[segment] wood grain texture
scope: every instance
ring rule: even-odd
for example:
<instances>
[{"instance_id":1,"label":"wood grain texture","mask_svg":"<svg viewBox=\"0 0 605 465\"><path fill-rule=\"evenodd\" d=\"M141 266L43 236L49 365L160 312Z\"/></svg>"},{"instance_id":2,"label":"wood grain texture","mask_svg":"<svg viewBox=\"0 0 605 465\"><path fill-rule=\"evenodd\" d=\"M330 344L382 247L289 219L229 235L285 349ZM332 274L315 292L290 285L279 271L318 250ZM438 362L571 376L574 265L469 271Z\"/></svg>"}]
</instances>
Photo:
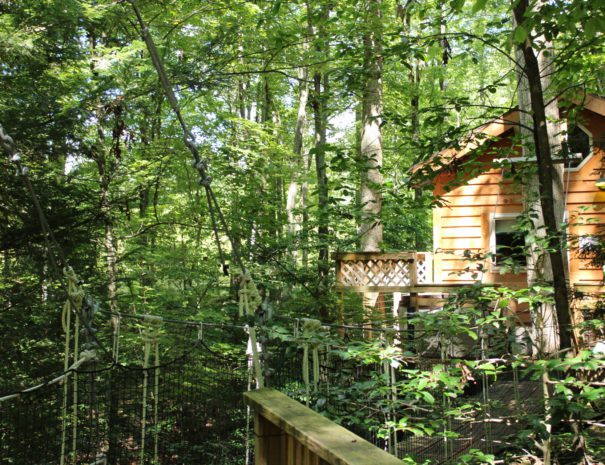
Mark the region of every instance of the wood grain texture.
<instances>
[{"instance_id":1,"label":"wood grain texture","mask_svg":"<svg viewBox=\"0 0 605 465\"><path fill-rule=\"evenodd\" d=\"M266 436L260 441L263 445L258 448L262 455L260 461L258 455L256 465L283 465L293 461L293 465L400 465L401 461L349 431L290 398L278 391L271 389L263 389L244 393L244 399L259 418L256 423L260 426L260 433L280 431L276 436ZM287 440L283 443L280 435L288 434L302 446L303 450L299 451L296 446ZM283 444L292 444L296 450L292 453L287 450L282 451ZM268 450L271 446L280 449L276 452ZM271 424L276 429L268 428L267 423ZM277 441L271 438L277 436Z\"/></svg>"}]
</instances>

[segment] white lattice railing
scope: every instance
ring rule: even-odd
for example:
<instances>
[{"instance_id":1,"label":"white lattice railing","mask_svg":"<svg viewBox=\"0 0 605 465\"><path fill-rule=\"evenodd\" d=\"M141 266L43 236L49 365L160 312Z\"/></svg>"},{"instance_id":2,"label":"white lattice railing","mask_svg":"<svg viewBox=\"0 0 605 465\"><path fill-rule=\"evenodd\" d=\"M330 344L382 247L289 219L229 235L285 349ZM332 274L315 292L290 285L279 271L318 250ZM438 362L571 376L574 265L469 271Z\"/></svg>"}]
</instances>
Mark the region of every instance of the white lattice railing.
<instances>
[{"instance_id":1,"label":"white lattice railing","mask_svg":"<svg viewBox=\"0 0 605 465\"><path fill-rule=\"evenodd\" d=\"M355 253L335 254L336 266L336 283L338 287L355 288L362 290L392 291L420 284L433 282L432 269L432 254L421 252L390 253L359 252Z\"/></svg>"}]
</instances>

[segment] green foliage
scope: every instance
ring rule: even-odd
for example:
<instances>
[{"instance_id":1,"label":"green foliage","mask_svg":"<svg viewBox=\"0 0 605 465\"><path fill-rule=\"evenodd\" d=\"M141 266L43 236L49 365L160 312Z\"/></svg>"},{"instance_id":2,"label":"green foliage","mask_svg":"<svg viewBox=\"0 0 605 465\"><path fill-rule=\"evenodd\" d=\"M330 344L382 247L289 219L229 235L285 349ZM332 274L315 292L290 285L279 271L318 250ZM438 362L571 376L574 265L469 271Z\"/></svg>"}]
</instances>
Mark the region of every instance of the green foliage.
<instances>
[{"instance_id":1,"label":"green foliage","mask_svg":"<svg viewBox=\"0 0 605 465\"><path fill-rule=\"evenodd\" d=\"M361 213L358 181L367 168L358 155L359 113L364 80L364 36L377 21L367 21L367 1L202 2L138 2L167 69L183 113L212 177L212 185L230 231L216 227L223 257L216 248L214 223L179 125L162 92L128 2L101 0L17 0L0 2L0 124L15 139L53 234L86 289L105 308L177 318L241 324L237 309L237 267L231 238L277 316L314 317L326 307L332 320L338 318L341 304L354 319L367 323L360 297L324 291L327 283L318 276L319 250L344 251L358 248ZM381 1L382 55L383 226L383 250L432 250L431 206L439 202L419 175L410 180L409 167L446 147L456 146L467 132L510 109L516 90L511 47L541 33L555 42L554 88L604 92L603 1L541 2L522 24L510 26L510 3L498 0L403 2ZM378 339L347 342L324 331L305 337L275 325L268 336L299 349L305 344L330 344L333 356L345 365L338 386L315 400L316 407L340 422L370 428L379 434L438 435L452 418L472 415L479 407L463 401L467 369L479 380L502 377L501 359L514 342L507 310L511 300L536 308L552 301L552 288L543 284L519 290L470 287L447 303L443 311L412 318L418 334L433 334L439 349L427 338L387 347ZM8 392L44 379L61 369L61 307L65 300L32 199L9 159L0 158L0 354L0 385ZM550 375L553 420L534 413L526 419L530 427L518 436L519 447L536 451L535 439L554 435L562 451L569 434L566 417L594 423L602 409L603 388L587 378L602 369L601 357L583 352L574 358L533 362L520 356L510 362L535 380ZM320 205L314 161L316 155L314 126L314 72L326 75L325 103L329 116L329 142L325 147L329 189L328 206ZM414 366L413 354L426 350L436 357L449 356L460 345L470 348L451 367L439 363L428 371ZM293 154L300 84L310 86L301 157ZM548 252L550 243L531 227L535 212L526 212L517 225L534 246ZM125 360L135 362L141 359L135 331L125 338ZM602 337L605 328L601 317L581 323L581 331ZM384 366L397 369L398 399L390 398ZM588 442L596 454L603 452L602 432L589 425ZM491 463L494 457L470 450L459 463ZM336 397L349 406L344 413L331 410L327 397ZM329 237L320 237L317 230L324 213L329 219ZM478 277L485 257L468 253ZM361 382L350 381L358 365L370 374ZM215 346L226 354L239 350L229 340ZM168 347L183 342L168 332L161 341ZM286 209L290 187L297 191L291 213ZM404 411L410 415L385 420L385 412ZM492 354L482 354L479 345L489 338ZM466 175L475 174L485 167L470 163ZM436 414L445 400L450 403L443 418ZM595 251L594 264L602 264L601 251ZM107 327L99 335L109 345ZM221 261L231 267L225 276ZM307 67L307 79L297 72ZM514 262L501 270L516 270Z\"/></svg>"}]
</instances>

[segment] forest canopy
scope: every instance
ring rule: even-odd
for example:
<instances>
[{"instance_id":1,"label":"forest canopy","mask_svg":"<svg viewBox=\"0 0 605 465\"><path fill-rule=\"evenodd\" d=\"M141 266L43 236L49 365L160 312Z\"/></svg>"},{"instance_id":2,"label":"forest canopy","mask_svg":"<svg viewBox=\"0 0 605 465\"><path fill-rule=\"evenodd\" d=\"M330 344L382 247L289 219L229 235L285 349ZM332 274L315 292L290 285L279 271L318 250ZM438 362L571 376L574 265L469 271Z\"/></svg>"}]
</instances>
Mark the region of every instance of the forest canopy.
<instances>
[{"instance_id":1,"label":"forest canopy","mask_svg":"<svg viewBox=\"0 0 605 465\"><path fill-rule=\"evenodd\" d=\"M0 396L42 382L64 369L61 313L68 294L64 269L72 268L100 329L84 328L91 340L111 346L118 314L255 327L260 317L242 315L240 285L252 276L263 305L261 318L277 317L261 339L301 347L333 346L338 354L379 374L342 390L342 399L388 397L384 383L383 360L399 365L419 355L405 343L386 355L377 338L361 332L362 342L345 350L348 334L298 333L290 333L292 319L313 318L328 324L388 325L381 314L377 323L363 295L338 292L333 254L348 252L434 252L433 211L446 203L435 191L437 172L450 169L454 187L476 175L477 165L436 166L435 155L446 149L461 150L479 127L519 110L518 143L536 154L533 170L509 174L520 187L531 176L535 196L524 220L507 219L507 248L524 248L506 267L533 266L541 252L547 271L529 280L525 289L478 290L472 286L450 299L441 316L421 323L406 319L407 328L472 339L497 335L506 326L502 301L552 308L559 325L554 349L531 354L531 362L514 360L527 376L551 385L557 402L531 417L532 425L518 434L514 451L468 453L455 463L514 463L600 463L605 460L603 358L579 347L580 329L603 339L603 299L586 315L581 329L571 327L573 292L563 273L551 273L566 261L565 221L559 220L552 178L544 177L569 150L559 139L554 143L552 125L564 120L578 123L586 95L605 96L605 3L597 0L533 1L471 0L208 0L0 0L0 254L2 258L0 284ZM384 413L413 399L431 410L435 400L419 394L428 384L445 398L463 396L467 372L453 362L456 378L427 378L416 365L408 365L407 397L372 406ZM426 420L408 424L385 413L380 425L395 434L435 435L445 426ZM237 337L215 337L213 350L230 355L244 349ZM342 422L364 423L354 412L333 412L315 396L315 408ZM131 362L141 357L134 330L126 338L124 356ZM596 241L586 256L598 270L605 256ZM585 153L605 139L576 132ZM181 335L165 334L164 347L181 348ZM484 382L499 369L482 362ZM491 355L497 359L510 349L510 340ZM549 111L553 104L562 110L558 120ZM497 251L498 261L515 255ZM451 418L463 416L463 406Z\"/></svg>"}]
</instances>

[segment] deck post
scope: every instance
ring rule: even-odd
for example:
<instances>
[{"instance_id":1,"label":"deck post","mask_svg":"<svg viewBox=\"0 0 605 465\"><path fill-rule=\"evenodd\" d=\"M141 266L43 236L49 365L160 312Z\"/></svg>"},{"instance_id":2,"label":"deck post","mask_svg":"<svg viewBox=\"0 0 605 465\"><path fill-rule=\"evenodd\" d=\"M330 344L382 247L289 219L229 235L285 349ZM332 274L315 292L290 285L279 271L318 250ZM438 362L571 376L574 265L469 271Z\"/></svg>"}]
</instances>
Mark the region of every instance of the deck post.
<instances>
[{"instance_id":1,"label":"deck post","mask_svg":"<svg viewBox=\"0 0 605 465\"><path fill-rule=\"evenodd\" d=\"M410 281L410 285L412 289L409 295L409 298L406 319L408 346L408 350L413 352L415 347L415 331L414 324L409 321L416 314L418 303L418 293L413 291L413 289L418 285L418 279L416 265L417 267L417 255L416 253L411 266Z\"/></svg>"},{"instance_id":2,"label":"deck post","mask_svg":"<svg viewBox=\"0 0 605 465\"><path fill-rule=\"evenodd\" d=\"M262 416L255 412L254 417L255 449L255 465L270 465L274 464L287 463L283 458L284 457L282 443L285 438L285 434L279 428Z\"/></svg>"}]
</instances>

